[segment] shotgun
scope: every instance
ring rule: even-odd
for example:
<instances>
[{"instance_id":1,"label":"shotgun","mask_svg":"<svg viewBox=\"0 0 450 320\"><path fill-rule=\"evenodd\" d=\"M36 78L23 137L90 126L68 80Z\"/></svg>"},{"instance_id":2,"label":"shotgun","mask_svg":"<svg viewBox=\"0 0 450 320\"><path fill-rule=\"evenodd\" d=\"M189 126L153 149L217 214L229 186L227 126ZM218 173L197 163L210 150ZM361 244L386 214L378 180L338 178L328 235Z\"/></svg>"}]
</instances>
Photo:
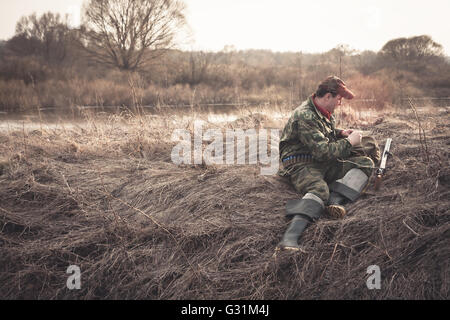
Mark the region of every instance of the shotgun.
<instances>
[{"instance_id":1,"label":"shotgun","mask_svg":"<svg viewBox=\"0 0 450 320\"><path fill-rule=\"evenodd\" d=\"M386 165L388 156L391 155L390 151L390 147L392 139L388 138L385 145L383 153L381 159L380 165L376 172L375 186L375 190L379 190L379 188L381 184L382 177L384 176L386 169Z\"/></svg>"}]
</instances>

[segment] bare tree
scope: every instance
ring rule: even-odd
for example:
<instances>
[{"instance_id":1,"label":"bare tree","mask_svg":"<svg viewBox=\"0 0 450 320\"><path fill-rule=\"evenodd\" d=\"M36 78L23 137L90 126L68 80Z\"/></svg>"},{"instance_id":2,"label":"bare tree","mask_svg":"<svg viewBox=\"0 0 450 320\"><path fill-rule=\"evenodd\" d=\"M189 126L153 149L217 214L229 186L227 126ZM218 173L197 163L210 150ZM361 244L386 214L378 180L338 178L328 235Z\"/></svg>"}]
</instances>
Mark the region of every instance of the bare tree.
<instances>
[{"instance_id":1,"label":"bare tree","mask_svg":"<svg viewBox=\"0 0 450 320\"><path fill-rule=\"evenodd\" d=\"M191 52L190 55L189 65L190 65L189 75L188 79L191 86L196 85L204 81L211 63L213 59L213 54L201 51L199 52Z\"/></svg>"},{"instance_id":2,"label":"bare tree","mask_svg":"<svg viewBox=\"0 0 450 320\"><path fill-rule=\"evenodd\" d=\"M423 35L409 38L399 38L388 41L383 47L380 52L381 56L397 64L400 63L423 62L436 57L441 57L443 54L443 46L432 40L431 36Z\"/></svg>"},{"instance_id":3,"label":"bare tree","mask_svg":"<svg viewBox=\"0 0 450 320\"><path fill-rule=\"evenodd\" d=\"M350 48L350 46L346 44L340 44L326 53L326 54L331 56L336 63L337 66L339 66L339 70L338 74L340 78L344 77L344 73L345 63L346 58L354 54L355 50Z\"/></svg>"},{"instance_id":4,"label":"bare tree","mask_svg":"<svg viewBox=\"0 0 450 320\"><path fill-rule=\"evenodd\" d=\"M40 56L48 63L60 63L66 58L68 46L70 39L70 30L68 26L68 16L61 17L59 14L48 12L38 17L34 14L22 17L16 24L16 34L13 38L9 40L9 47L15 54L22 55L35 55Z\"/></svg>"},{"instance_id":5,"label":"bare tree","mask_svg":"<svg viewBox=\"0 0 450 320\"><path fill-rule=\"evenodd\" d=\"M164 50L173 47L175 32L185 25L184 4L178 0L91 0L83 7L83 26L81 30L83 37L83 45L91 58L97 62L106 65L114 66L124 70L135 70L141 68L147 62L157 57Z\"/></svg>"}]
</instances>

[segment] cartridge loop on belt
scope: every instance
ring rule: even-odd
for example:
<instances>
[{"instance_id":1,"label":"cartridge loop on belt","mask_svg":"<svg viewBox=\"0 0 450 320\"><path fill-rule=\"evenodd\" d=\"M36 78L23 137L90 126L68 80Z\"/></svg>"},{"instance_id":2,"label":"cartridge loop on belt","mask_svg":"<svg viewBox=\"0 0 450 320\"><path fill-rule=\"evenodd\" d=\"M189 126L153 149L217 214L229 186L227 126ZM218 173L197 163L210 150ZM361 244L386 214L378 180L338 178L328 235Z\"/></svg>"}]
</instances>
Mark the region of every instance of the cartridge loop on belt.
<instances>
[{"instance_id":1,"label":"cartridge loop on belt","mask_svg":"<svg viewBox=\"0 0 450 320\"><path fill-rule=\"evenodd\" d=\"M312 163L313 159L312 155L308 154L296 154L298 155L294 155L283 158L282 161L284 167L287 167L294 164L299 163Z\"/></svg>"}]
</instances>

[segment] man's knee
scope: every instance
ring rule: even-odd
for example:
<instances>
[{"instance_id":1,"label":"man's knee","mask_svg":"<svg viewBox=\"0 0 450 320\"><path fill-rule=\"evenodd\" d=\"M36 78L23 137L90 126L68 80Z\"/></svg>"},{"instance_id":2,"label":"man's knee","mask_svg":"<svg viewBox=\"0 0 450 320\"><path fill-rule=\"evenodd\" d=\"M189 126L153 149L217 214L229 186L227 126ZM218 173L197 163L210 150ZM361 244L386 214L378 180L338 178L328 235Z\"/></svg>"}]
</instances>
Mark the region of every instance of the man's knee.
<instances>
[{"instance_id":1,"label":"man's knee","mask_svg":"<svg viewBox=\"0 0 450 320\"><path fill-rule=\"evenodd\" d=\"M361 157L361 165L360 169L369 177L370 177L373 171L374 166L375 166L374 162L370 157L366 157L364 156L365 157Z\"/></svg>"},{"instance_id":2,"label":"man's knee","mask_svg":"<svg viewBox=\"0 0 450 320\"><path fill-rule=\"evenodd\" d=\"M325 204L328 200L329 196L329 188L327 183L323 180L314 180L309 183L305 183L303 180L301 184L294 184L295 189L300 193L302 194L311 193L319 197Z\"/></svg>"},{"instance_id":3,"label":"man's knee","mask_svg":"<svg viewBox=\"0 0 450 320\"><path fill-rule=\"evenodd\" d=\"M327 182L323 178L323 173L319 170L315 168L304 167L291 176L291 182L295 189L301 194L311 193L319 197L325 204L328 200L329 194L329 190Z\"/></svg>"},{"instance_id":4,"label":"man's knee","mask_svg":"<svg viewBox=\"0 0 450 320\"><path fill-rule=\"evenodd\" d=\"M361 156L359 157L355 157L349 160L356 164L357 165L348 169L356 168L360 169L369 177L371 176L373 169L375 165L373 160L369 157L365 156Z\"/></svg>"}]
</instances>

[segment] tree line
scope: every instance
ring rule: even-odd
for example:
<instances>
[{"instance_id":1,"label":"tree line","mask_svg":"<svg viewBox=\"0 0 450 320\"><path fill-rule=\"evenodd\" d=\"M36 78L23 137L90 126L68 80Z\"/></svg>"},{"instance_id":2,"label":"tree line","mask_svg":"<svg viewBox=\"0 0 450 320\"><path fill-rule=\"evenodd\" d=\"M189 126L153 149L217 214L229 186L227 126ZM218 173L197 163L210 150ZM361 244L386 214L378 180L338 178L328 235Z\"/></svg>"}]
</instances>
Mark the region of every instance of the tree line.
<instances>
[{"instance_id":1,"label":"tree line","mask_svg":"<svg viewBox=\"0 0 450 320\"><path fill-rule=\"evenodd\" d=\"M38 16L34 14L22 18L17 22L15 35L10 39L0 42L0 78L3 82L20 81L26 86L53 80L68 81L75 78L90 81L102 79L117 83L129 82L130 74L138 75L142 88L149 86L163 89L182 85L193 91L198 86L217 92L225 88L231 88L235 91L245 92L247 96L260 94L268 88L277 87L285 89L283 98L297 101L304 98L313 91L316 83L329 74L336 74L344 79L359 82L370 79L371 83L381 92L386 84L396 88L391 90L391 100L400 93L445 96L450 96L450 68L448 60L444 55L442 46L427 35L393 39L387 42L378 52L370 51L357 52L346 45L340 45L324 53L274 52L267 50L251 50L239 51L228 45L220 52L186 51L177 50L175 37L186 25L185 13L186 5L180 0L90 0L85 3L82 12L82 25L77 28L69 27L68 16L48 12ZM230 90L220 98L214 93L214 99L224 103L232 99ZM370 88L366 89L365 98L370 98Z\"/></svg>"}]
</instances>

